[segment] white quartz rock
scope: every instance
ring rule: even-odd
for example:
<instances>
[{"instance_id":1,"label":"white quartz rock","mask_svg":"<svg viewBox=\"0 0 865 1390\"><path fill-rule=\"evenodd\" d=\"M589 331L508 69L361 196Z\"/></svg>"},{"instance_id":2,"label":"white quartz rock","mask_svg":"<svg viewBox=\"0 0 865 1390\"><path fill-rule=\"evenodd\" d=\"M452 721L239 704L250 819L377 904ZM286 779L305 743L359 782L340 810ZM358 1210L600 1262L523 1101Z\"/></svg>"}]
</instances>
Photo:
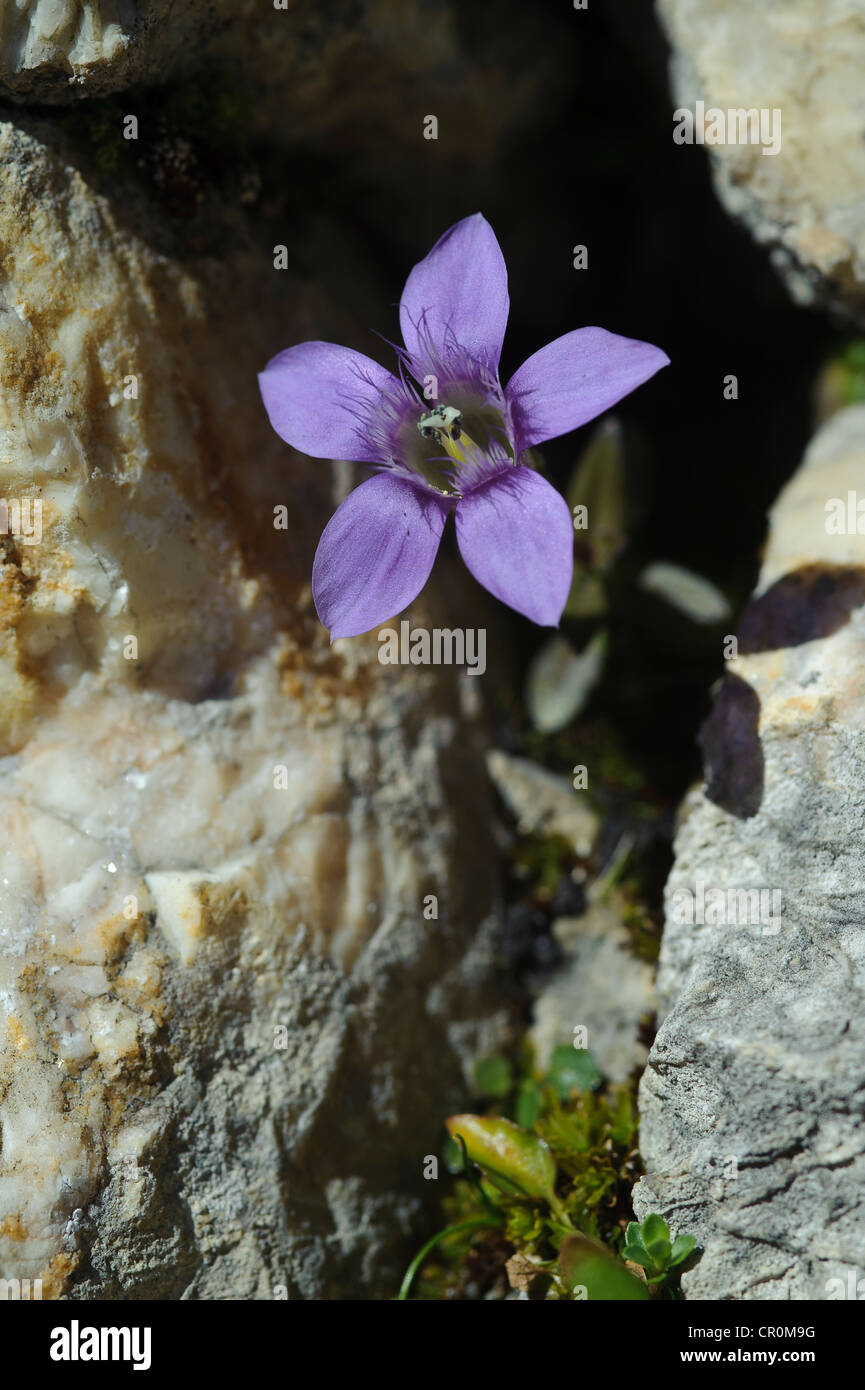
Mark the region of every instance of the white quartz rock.
<instances>
[{"instance_id":1,"label":"white quartz rock","mask_svg":"<svg viewBox=\"0 0 865 1390\"><path fill-rule=\"evenodd\" d=\"M198 261L153 249L147 207L121 222L64 154L22 129L0 125L0 428L0 496L42 503L39 533L0 537L0 1278L42 1279L44 1297L268 1298L374 1296L393 1292L424 1201L423 1155L437 1150L442 1116L465 1099L464 1078L473 1050L499 1046L502 1024L489 990L497 877L478 721L467 718L452 670L382 667L375 636L331 646L313 611L308 577L316 540L334 503L331 465L297 458L270 429L258 396L255 373L275 350L304 335L293 315L351 334L339 311L289 276L278 279L247 227L227 215L221 257ZM286 529L273 529L275 507L286 507Z\"/></svg>"}]
</instances>

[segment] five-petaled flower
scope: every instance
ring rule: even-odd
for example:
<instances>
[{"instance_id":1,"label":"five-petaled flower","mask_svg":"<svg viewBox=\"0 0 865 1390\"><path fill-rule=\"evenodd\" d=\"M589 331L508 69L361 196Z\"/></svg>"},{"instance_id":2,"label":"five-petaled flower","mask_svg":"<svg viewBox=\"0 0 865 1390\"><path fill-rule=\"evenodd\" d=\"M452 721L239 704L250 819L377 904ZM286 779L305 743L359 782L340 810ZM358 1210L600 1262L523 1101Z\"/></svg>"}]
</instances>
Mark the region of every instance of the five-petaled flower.
<instances>
[{"instance_id":1,"label":"five-petaled flower","mask_svg":"<svg viewBox=\"0 0 865 1390\"><path fill-rule=\"evenodd\" d=\"M574 526L565 500L524 460L526 451L590 421L649 378L670 360L659 348L591 326L572 331L531 355L502 389L498 364L509 311L506 264L490 224L479 213L455 224L409 274L399 307L405 349L398 349L399 377L360 353L325 342L304 342L273 357L258 380L272 426L290 445L313 457L363 461L379 470L347 496L325 528L315 556L312 585L317 612L334 639L363 633L401 612L420 592L430 574L448 514L454 512L458 547L471 574L496 597L540 625L557 626L571 586Z\"/></svg>"}]
</instances>

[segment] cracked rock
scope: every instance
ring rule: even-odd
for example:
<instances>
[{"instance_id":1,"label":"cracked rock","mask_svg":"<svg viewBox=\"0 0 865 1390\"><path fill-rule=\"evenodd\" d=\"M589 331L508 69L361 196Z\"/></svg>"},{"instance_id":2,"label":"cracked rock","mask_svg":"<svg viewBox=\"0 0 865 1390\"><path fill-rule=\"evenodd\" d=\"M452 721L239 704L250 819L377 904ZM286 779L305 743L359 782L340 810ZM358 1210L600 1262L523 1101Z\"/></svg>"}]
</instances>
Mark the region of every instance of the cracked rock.
<instances>
[{"instance_id":1,"label":"cracked rock","mask_svg":"<svg viewBox=\"0 0 865 1390\"><path fill-rule=\"evenodd\" d=\"M6 503L0 584L0 1278L41 1279L43 1298L342 1298L392 1295L429 1188L422 1182L423 1155L436 1151L440 1116L461 1104L469 1056L501 1046L503 1021L492 1002L490 939L497 889L479 719L467 716L451 671L381 666L375 637L331 645L312 608L309 579L313 549L334 501L331 466L298 459L269 428L256 391L255 371L313 321L339 342L358 331L302 278L276 277L238 212L214 228L221 254L174 256L145 202L117 207L98 194L44 126L0 126L0 347L0 493ZM433 624L434 589L411 617Z\"/></svg>"},{"instance_id":2,"label":"cracked rock","mask_svg":"<svg viewBox=\"0 0 865 1390\"><path fill-rule=\"evenodd\" d=\"M865 537L857 528L856 493L865 475L865 408L855 406L828 420L808 448L803 464L773 507L768 545L756 595L741 622L740 654L726 676L748 688L753 700L730 705L712 740L712 775L684 803L666 895L666 918L658 981L660 1026L641 1085L641 1146L647 1174L634 1191L637 1214L660 1211L675 1231L693 1233L704 1250L682 1281L687 1297L701 1299L821 1300L865 1272L865 700L865 590L853 580L865 572ZM740 774L757 740L762 761L760 784ZM846 530L826 529L842 501Z\"/></svg>"}]
</instances>

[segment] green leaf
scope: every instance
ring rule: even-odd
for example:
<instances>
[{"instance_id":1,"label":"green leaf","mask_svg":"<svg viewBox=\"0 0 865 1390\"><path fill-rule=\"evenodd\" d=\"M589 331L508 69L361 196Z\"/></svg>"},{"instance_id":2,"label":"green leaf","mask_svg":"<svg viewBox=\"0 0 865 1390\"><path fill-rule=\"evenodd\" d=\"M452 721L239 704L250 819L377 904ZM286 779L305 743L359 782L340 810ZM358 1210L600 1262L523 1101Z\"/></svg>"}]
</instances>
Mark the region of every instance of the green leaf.
<instances>
[{"instance_id":1,"label":"green leaf","mask_svg":"<svg viewBox=\"0 0 865 1390\"><path fill-rule=\"evenodd\" d=\"M501 1213L489 1190L490 1183L485 1184L479 1176L476 1166L471 1162L466 1147L464 1139L459 1135L454 1139L449 1137L448 1142L458 1149L460 1162L460 1172L468 1183L482 1205L490 1215L500 1219Z\"/></svg>"},{"instance_id":2,"label":"green leaf","mask_svg":"<svg viewBox=\"0 0 865 1390\"><path fill-rule=\"evenodd\" d=\"M501 1098L509 1093L513 1084L513 1073L511 1064L507 1058L493 1056L478 1060L474 1068L474 1083L479 1093L492 1098Z\"/></svg>"},{"instance_id":3,"label":"green leaf","mask_svg":"<svg viewBox=\"0 0 865 1390\"><path fill-rule=\"evenodd\" d=\"M575 506L582 505L588 509L588 527L574 530L579 553L580 541L588 545L590 552L590 569L599 572L606 570L624 543L627 523L627 492L621 429L617 420L608 417L593 433L578 461L567 490L567 500L572 512Z\"/></svg>"},{"instance_id":4,"label":"green leaf","mask_svg":"<svg viewBox=\"0 0 865 1390\"><path fill-rule=\"evenodd\" d=\"M572 1295L598 1301L646 1301L650 1296L644 1284L634 1276L600 1243L582 1234L566 1236L561 1246L559 1256L559 1270L565 1286Z\"/></svg>"},{"instance_id":5,"label":"green leaf","mask_svg":"<svg viewBox=\"0 0 865 1390\"><path fill-rule=\"evenodd\" d=\"M651 1248L652 1243L659 1241L669 1241L670 1235L669 1227L664 1219L659 1214L650 1214L644 1219L641 1229L641 1238L647 1249Z\"/></svg>"},{"instance_id":6,"label":"green leaf","mask_svg":"<svg viewBox=\"0 0 865 1390\"><path fill-rule=\"evenodd\" d=\"M671 1251L671 1245L669 1240L658 1240L648 1244L646 1247L656 1266L659 1270L667 1267L669 1262Z\"/></svg>"},{"instance_id":7,"label":"green leaf","mask_svg":"<svg viewBox=\"0 0 865 1390\"><path fill-rule=\"evenodd\" d=\"M556 1089L561 1099L567 1099L573 1091L591 1091L596 1089L601 1081L601 1075L590 1053L584 1049L576 1049L568 1045L562 1045L555 1048L551 1056L547 1079Z\"/></svg>"},{"instance_id":8,"label":"green leaf","mask_svg":"<svg viewBox=\"0 0 865 1390\"><path fill-rule=\"evenodd\" d=\"M673 1243L670 1257L668 1263L669 1267L673 1267L683 1262L691 1253L696 1248L697 1242L696 1237L689 1235L679 1235Z\"/></svg>"},{"instance_id":9,"label":"green leaf","mask_svg":"<svg viewBox=\"0 0 865 1390\"><path fill-rule=\"evenodd\" d=\"M462 1152L460 1147L449 1134L445 1141L443 1153L444 1160L447 1168L450 1173L455 1175L462 1172L464 1167Z\"/></svg>"},{"instance_id":10,"label":"green leaf","mask_svg":"<svg viewBox=\"0 0 865 1390\"><path fill-rule=\"evenodd\" d=\"M571 590L564 611L564 617L580 619L597 618L603 616L607 609L607 597L603 582L597 574L584 572L575 567Z\"/></svg>"},{"instance_id":11,"label":"green leaf","mask_svg":"<svg viewBox=\"0 0 865 1390\"><path fill-rule=\"evenodd\" d=\"M481 1167L490 1180L505 1190L543 1199L555 1204L556 1163L545 1141L502 1117L464 1114L450 1117L446 1122L449 1134L463 1138L469 1158Z\"/></svg>"},{"instance_id":12,"label":"green leaf","mask_svg":"<svg viewBox=\"0 0 865 1390\"><path fill-rule=\"evenodd\" d=\"M642 1232L640 1223L633 1221L628 1223L625 1235L625 1243L642 1244Z\"/></svg>"},{"instance_id":13,"label":"green leaf","mask_svg":"<svg viewBox=\"0 0 865 1390\"><path fill-rule=\"evenodd\" d=\"M613 1095L613 1111L610 1132L611 1137L616 1144L625 1147L635 1143L637 1123L632 1099L627 1087L621 1086L617 1089L612 1087Z\"/></svg>"},{"instance_id":14,"label":"green leaf","mask_svg":"<svg viewBox=\"0 0 865 1390\"><path fill-rule=\"evenodd\" d=\"M542 1107L542 1092L537 1083L530 1079L525 1079L520 1084L517 1096L515 1112L515 1118L518 1125L526 1129L531 1129L539 1118Z\"/></svg>"},{"instance_id":15,"label":"green leaf","mask_svg":"<svg viewBox=\"0 0 865 1390\"><path fill-rule=\"evenodd\" d=\"M640 1265L650 1271L654 1269L654 1261L640 1241L628 1241L621 1252L622 1258Z\"/></svg>"}]
</instances>

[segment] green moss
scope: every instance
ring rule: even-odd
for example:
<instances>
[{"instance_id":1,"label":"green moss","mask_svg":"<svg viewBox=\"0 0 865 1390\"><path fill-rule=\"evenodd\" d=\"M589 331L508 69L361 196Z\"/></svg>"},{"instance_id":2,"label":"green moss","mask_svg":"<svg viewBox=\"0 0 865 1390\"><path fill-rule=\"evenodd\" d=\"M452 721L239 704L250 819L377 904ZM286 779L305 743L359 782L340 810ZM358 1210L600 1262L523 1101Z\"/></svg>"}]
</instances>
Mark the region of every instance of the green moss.
<instances>
[{"instance_id":1,"label":"green moss","mask_svg":"<svg viewBox=\"0 0 865 1390\"><path fill-rule=\"evenodd\" d=\"M519 1166L511 1174L513 1190L503 1191L499 1182L478 1181L477 1170L463 1157L442 1205L443 1225L462 1228L435 1246L420 1271L413 1296L423 1299L474 1298L507 1293L506 1260L515 1253L529 1258L551 1277L550 1297L572 1297L559 1279L557 1261L563 1240L576 1232L597 1242L604 1257L615 1262L631 1218L630 1192L640 1168L636 1150L637 1116L632 1085L603 1085L587 1054L580 1052L578 1066L568 1068L567 1047L556 1049L549 1068L542 1072L534 1065L530 1051L525 1045L515 1063L505 1059L485 1059L479 1075L493 1079L498 1093L506 1076L511 1079L507 1094L492 1097L483 1113L506 1120L518 1119L520 1105L529 1087L536 1099L536 1118L525 1129L548 1147L557 1168L555 1200L521 1195ZM455 1146L449 1146L445 1156L452 1172L455 1165ZM575 1084L566 1086L568 1075Z\"/></svg>"},{"instance_id":2,"label":"green moss","mask_svg":"<svg viewBox=\"0 0 865 1390\"><path fill-rule=\"evenodd\" d=\"M115 98L101 101L83 103L66 117L65 127L89 157L93 167L100 176L115 174L120 168L129 146L123 137L123 112Z\"/></svg>"},{"instance_id":3,"label":"green moss","mask_svg":"<svg viewBox=\"0 0 865 1390\"><path fill-rule=\"evenodd\" d=\"M515 877L526 884L533 898L540 902L550 901L561 878L571 872L578 862L572 846L567 839L559 835L544 836L528 835L519 838L513 849L512 867Z\"/></svg>"},{"instance_id":4,"label":"green moss","mask_svg":"<svg viewBox=\"0 0 865 1390\"><path fill-rule=\"evenodd\" d=\"M168 169L170 178L176 176L172 168L181 152L184 165L181 177L194 186L211 182L221 188L227 180L239 178L250 166L249 131L253 128L248 94L234 83L232 75L218 70L190 77L177 86L143 89L83 102L63 112L59 119L83 167L97 181L123 177L137 182L142 188L159 196ZM136 140L124 138L125 120L133 114L138 123Z\"/></svg>"},{"instance_id":5,"label":"green moss","mask_svg":"<svg viewBox=\"0 0 865 1390\"><path fill-rule=\"evenodd\" d=\"M652 965L657 961L660 949L662 926L660 913L651 911L645 902L645 885L637 878L628 878L620 885L621 921L628 932L634 954Z\"/></svg>"}]
</instances>

